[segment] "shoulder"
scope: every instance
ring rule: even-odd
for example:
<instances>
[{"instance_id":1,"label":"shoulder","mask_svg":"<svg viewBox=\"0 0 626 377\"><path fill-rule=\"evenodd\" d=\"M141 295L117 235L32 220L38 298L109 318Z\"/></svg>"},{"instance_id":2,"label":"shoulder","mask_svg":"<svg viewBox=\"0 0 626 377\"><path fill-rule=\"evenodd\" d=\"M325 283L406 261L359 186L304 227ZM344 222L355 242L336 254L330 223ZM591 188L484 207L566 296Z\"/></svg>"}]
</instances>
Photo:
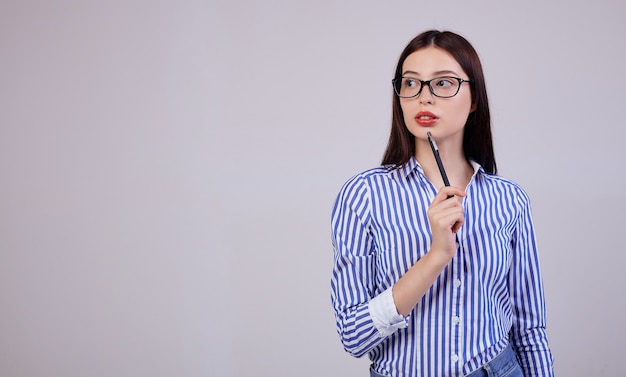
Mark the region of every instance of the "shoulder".
<instances>
[{"instance_id":1,"label":"shoulder","mask_svg":"<svg viewBox=\"0 0 626 377\"><path fill-rule=\"evenodd\" d=\"M339 193L339 198L344 197L352 197L362 195L367 195L376 184L382 180L388 180L393 179L398 170L395 165L386 165L372 168L362 171L354 175L343 184Z\"/></svg>"},{"instance_id":2,"label":"shoulder","mask_svg":"<svg viewBox=\"0 0 626 377\"><path fill-rule=\"evenodd\" d=\"M497 175L486 173L481 174L481 180L487 189L493 192L497 195L507 199L513 201L519 205L526 206L530 204L530 198L524 189L517 183L507 178Z\"/></svg>"},{"instance_id":3,"label":"shoulder","mask_svg":"<svg viewBox=\"0 0 626 377\"><path fill-rule=\"evenodd\" d=\"M380 166L368 169L358 173L349 178L343 186L344 188L353 186L358 185L370 185L373 180L382 179L391 179L394 174L397 170L397 167L394 165L386 165L384 166Z\"/></svg>"}]
</instances>

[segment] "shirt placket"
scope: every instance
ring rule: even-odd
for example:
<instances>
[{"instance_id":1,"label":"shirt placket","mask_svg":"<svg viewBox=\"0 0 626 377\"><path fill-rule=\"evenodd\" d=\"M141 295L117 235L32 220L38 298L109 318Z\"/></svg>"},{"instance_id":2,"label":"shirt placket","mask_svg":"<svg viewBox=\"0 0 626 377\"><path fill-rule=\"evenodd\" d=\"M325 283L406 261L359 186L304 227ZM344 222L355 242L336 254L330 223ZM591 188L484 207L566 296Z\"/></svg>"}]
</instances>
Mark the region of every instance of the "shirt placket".
<instances>
[{"instance_id":1,"label":"shirt placket","mask_svg":"<svg viewBox=\"0 0 626 377\"><path fill-rule=\"evenodd\" d=\"M456 255L452 262L451 286L452 292L452 302L449 321L451 327L450 332L450 352L451 368L455 373L455 375L461 375L463 360L463 353L462 346L463 342L462 315L462 295L464 288L464 271L463 267L464 261L462 250L462 246L458 232L456 236Z\"/></svg>"}]
</instances>

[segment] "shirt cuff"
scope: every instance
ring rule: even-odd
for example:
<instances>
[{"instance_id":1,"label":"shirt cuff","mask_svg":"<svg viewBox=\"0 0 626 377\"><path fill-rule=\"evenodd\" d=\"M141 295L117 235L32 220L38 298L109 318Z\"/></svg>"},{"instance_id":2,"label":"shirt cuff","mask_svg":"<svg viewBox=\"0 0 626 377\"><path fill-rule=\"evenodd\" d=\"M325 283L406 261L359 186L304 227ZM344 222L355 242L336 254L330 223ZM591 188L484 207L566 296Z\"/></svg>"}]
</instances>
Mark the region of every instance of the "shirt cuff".
<instances>
[{"instance_id":1,"label":"shirt cuff","mask_svg":"<svg viewBox=\"0 0 626 377\"><path fill-rule=\"evenodd\" d=\"M407 319L398 313L392 295L392 286L382 293L370 300L368 307L371 318L381 338L386 337L392 334L397 330L408 326Z\"/></svg>"}]
</instances>

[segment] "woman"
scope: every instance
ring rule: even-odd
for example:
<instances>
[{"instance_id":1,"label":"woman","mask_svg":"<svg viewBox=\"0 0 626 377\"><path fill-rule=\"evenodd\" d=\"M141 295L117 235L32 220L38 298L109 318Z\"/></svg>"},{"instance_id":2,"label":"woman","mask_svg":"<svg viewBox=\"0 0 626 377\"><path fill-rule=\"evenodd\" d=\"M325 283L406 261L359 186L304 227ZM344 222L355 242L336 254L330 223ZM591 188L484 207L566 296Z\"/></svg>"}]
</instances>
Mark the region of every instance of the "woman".
<instances>
[{"instance_id":1,"label":"woman","mask_svg":"<svg viewBox=\"0 0 626 377\"><path fill-rule=\"evenodd\" d=\"M518 185L497 175L490 128L490 115L482 68L477 53L467 40L451 32L427 31L411 41L402 53L395 72L392 129L381 167L368 170L350 179L340 191L332 213L332 233L335 258L331 287L338 332L346 351L357 357L367 354L372 361L371 376L467 376L513 376L553 376L552 357L545 331L545 303L528 196ZM429 131L434 138L451 185L446 187L427 137Z\"/></svg>"}]
</instances>

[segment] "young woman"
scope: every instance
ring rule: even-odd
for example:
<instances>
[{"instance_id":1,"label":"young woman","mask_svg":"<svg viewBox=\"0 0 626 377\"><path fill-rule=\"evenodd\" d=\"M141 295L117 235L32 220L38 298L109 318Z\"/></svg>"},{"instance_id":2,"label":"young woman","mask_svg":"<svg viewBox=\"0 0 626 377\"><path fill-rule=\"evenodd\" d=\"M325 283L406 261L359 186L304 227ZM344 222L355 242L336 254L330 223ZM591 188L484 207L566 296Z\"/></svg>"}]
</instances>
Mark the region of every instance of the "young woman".
<instances>
[{"instance_id":1,"label":"young woman","mask_svg":"<svg viewBox=\"0 0 626 377\"><path fill-rule=\"evenodd\" d=\"M553 376L552 357L545 331L545 304L529 200L525 193L518 185L497 175L490 128L490 114L481 63L475 50L465 38L451 32L427 31L414 38L401 54L395 73L392 127L388 145L381 166L356 175L342 187L332 211L332 236L334 251L334 266L331 286L338 333L346 351L357 357L368 355L372 362L370 376L410 377L417 376ZM428 131L434 136L450 185L446 187L427 137Z\"/></svg>"}]
</instances>

